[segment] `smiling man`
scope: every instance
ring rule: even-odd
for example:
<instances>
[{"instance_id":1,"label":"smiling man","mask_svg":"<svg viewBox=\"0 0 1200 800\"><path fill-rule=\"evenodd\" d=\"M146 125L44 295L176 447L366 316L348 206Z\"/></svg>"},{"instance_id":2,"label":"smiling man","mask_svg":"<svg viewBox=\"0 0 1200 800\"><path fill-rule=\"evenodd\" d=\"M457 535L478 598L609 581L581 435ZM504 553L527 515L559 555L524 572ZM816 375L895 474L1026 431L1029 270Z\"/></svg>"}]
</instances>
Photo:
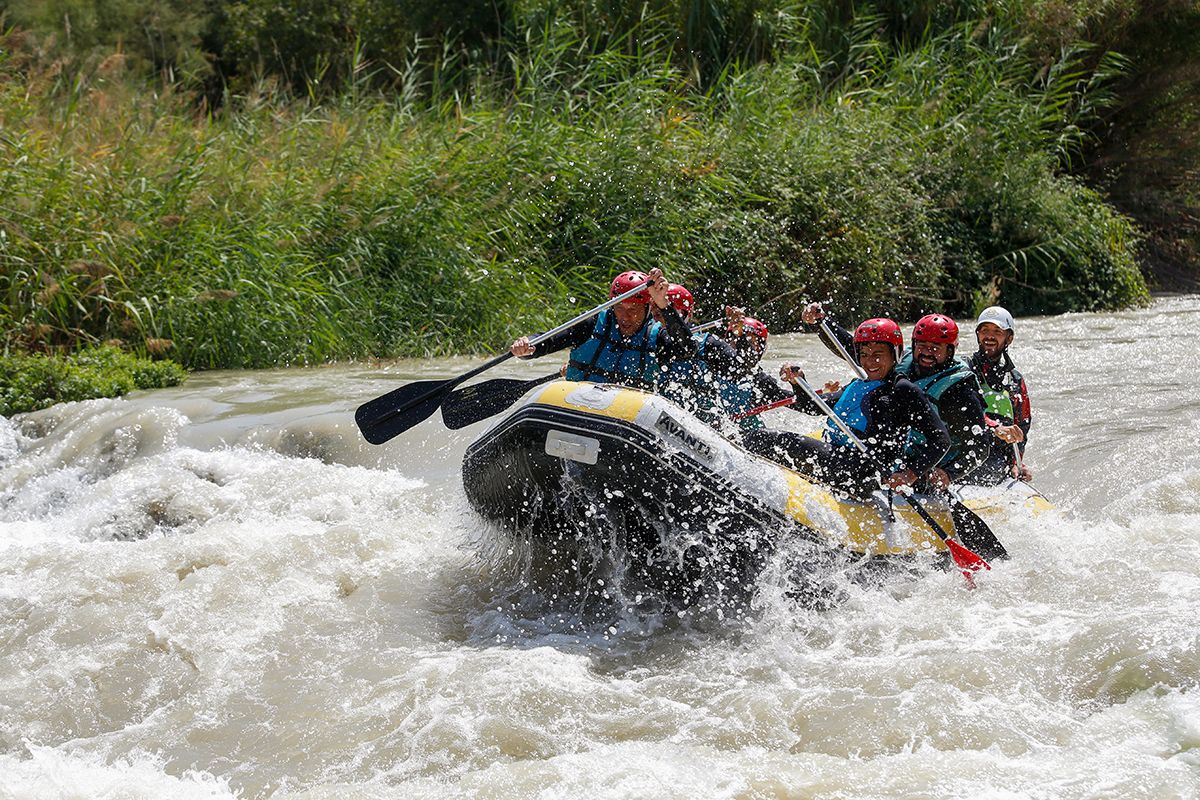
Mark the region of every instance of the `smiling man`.
<instances>
[{"instance_id":1,"label":"smiling man","mask_svg":"<svg viewBox=\"0 0 1200 800\"><path fill-rule=\"evenodd\" d=\"M994 436L1005 444L993 448L991 456L979 471L979 479L984 482L999 482L1009 477L1017 477L1024 481L1032 480L1032 472L1023 461L1026 440L1031 424L1031 406L1026 382L1007 352L1015 336L1015 321L1007 310L999 306L993 306L984 310L978 318L975 331L978 348L967 363L980 382L988 418L996 424L991 428ZM1020 463L1015 456L1021 454Z\"/></svg>"},{"instance_id":2,"label":"smiling man","mask_svg":"<svg viewBox=\"0 0 1200 800\"><path fill-rule=\"evenodd\" d=\"M932 483L945 487L952 483L974 483L973 473L983 465L990 455L992 437L988 430L984 401L978 381L966 363L954 357L960 330L954 320L942 314L928 314L917 321L912 334L913 348L897 367L898 371L924 390L950 434L951 447L930 475Z\"/></svg>"}]
</instances>

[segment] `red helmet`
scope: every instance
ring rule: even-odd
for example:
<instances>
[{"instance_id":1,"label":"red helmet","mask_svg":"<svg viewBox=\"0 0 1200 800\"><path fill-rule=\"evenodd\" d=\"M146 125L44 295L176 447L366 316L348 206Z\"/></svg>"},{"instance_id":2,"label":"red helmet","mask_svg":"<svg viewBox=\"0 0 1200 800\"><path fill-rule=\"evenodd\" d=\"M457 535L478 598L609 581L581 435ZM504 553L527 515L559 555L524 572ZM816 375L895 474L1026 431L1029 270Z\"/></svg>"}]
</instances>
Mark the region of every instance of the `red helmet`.
<instances>
[{"instance_id":1,"label":"red helmet","mask_svg":"<svg viewBox=\"0 0 1200 800\"><path fill-rule=\"evenodd\" d=\"M886 318L872 318L861 323L855 331L853 341L856 346L869 342L884 342L892 345L894 349L896 360L899 361L903 347L903 334L898 324L893 320Z\"/></svg>"},{"instance_id":2,"label":"red helmet","mask_svg":"<svg viewBox=\"0 0 1200 800\"><path fill-rule=\"evenodd\" d=\"M912 338L914 342L925 342L942 344L950 346L955 345L958 339L959 329L955 321L947 316L939 314L929 314L919 319L913 330Z\"/></svg>"},{"instance_id":3,"label":"red helmet","mask_svg":"<svg viewBox=\"0 0 1200 800\"><path fill-rule=\"evenodd\" d=\"M744 332L757 337L765 344L768 338L768 329L766 325L758 319L750 317L743 317L743 328Z\"/></svg>"},{"instance_id":4,"label":"red helmet","mask_svg":"<svg viewBox=\"0 0 1200 800\"><path fill-rule=\"evenodd\" d=\"M669 304L675 307L679 314L686 317L694 308L694 300L693 296L687 288L682 285L672 283L668 285L667 296L667 300Z\"/></svg>"},{"instance_id":5,"label":"red helmet","mask_svg":"<svg viewBox=\"0 0 1200 800\"><path fill-rule=\"evenodd\" d=\"M621 273L613 279L610 289L610 299L625 293L644 283L648 280L648 276L643 272L630 270ZM629 297L628 302L650 303L650 296L647 290Z\"/></svg>"}]
</instances>

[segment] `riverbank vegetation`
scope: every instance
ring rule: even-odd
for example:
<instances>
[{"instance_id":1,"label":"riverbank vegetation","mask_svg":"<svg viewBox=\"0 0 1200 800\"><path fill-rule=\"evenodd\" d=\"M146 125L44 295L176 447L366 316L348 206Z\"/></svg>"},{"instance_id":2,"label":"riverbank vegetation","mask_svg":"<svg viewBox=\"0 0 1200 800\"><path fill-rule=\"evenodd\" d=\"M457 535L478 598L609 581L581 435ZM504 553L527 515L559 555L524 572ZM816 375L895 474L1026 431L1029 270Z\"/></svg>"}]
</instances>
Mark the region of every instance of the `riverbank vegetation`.
<instances>
[{"instance_id":1,"label":"riverbank vegetation","mask_svg":"<svg viewBox=\"0 0 1200 800\"><path fill-rule=\"evenodd\" d=\"M0 416L38 410L59 402L122 396L134 390L160 388L177 385L185 379L186 371L171 360L153 361L130 354L112 346L87 347L66 356L52 357L41 353L0 355Z\"/></svg>"},{"instance_id":2,"label":"riverbank vegetation","mask_svg":"<svg viewBox=\"0 0 1200 800\"><path fill-rule=\"evenodd\" d=\"M1119 16L1110 4L1022 2L892 5L833 2L544 2L421 4L227 2L204 4L117 2L103 15L74 17L74 41L65 41L60 12L106 5L63 0L53 15L13 14L0 56L0 320L6 350L61 352L101 342L174 358L190 368L253 367L367 357L498 350L515 335L540 330L600 301L614 272L659 266L694 289L707 316L725 302L745 303L777 330L796 325L800 299L831 299L848 313L914 315L930 308L964 315L997 300L1022 313L1119 308L1147 297L1137 260L1141 233L1081 171L1135 66L1111 48L1087 43L1088 24Z\"/></svg>"}]
</instances>

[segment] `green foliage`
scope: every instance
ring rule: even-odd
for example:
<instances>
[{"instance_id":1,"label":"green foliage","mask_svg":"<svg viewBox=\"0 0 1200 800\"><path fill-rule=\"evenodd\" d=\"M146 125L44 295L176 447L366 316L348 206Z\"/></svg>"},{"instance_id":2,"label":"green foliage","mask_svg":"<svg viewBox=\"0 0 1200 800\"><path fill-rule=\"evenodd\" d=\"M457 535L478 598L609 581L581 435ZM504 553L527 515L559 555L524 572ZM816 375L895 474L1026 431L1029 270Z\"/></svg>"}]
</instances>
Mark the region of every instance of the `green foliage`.
<instances>
[{"instance_id":1,"label":"green foliage","mask_svg":"<svg viewBox=\"0 0 1200 800\"><path fill-rule=\"evenodd\" d=\"M300 91L327 95L329 88L338 89L368 64L375 64L375 74L386 82L392 71L377 68L388 64L399 67L409 60L412 49L419 41L439 43L453 40L462 47L479 47L487 37L498 35L497 20L503 17L503 4L473 0L402 0L235 0L222 4L213 24L223 39L220 58L235 87L247 85L247 80L260 75L281 76L287 84Z\"/></svg>"},{"instance_id":2,"label":"green foliage","mask_svg":"<svg viewBox=\"0 0 1200 800\"><path fill-rule=\"evenodd\" d=\"M434 54L451 45L478 56L499 35L510 15L505 0L207 0L198 3L179 0L0 0L0 29L13 24L28 38L27 49L39 65L70 76L82 74L112 77L120 73L157 78L219 98L221 90L245 91L261 78L280 81L298 93L330 95L368 66L380 85L390 85L395 75L388 65L401 69L411 59L414 46L422 42Z\"/></svg>"},{"instance_id":3,"label":"green foliage","mask_svg":"<svg viewBox=\"0 0 1200 800\"><path fill-rule=\"evenodd\" d=\"M1137 220L1147 234L1140 250L1143 266L1153 275L1157 288L1180 291L1200 290L1200 64L1200 4L1192 0L1163 0L1139 12L1123 29L1126 33L1119 45L1126 53L1132 66L1113 88L1116 95L1112 109L1105 116L1105 135L1088 144L1083 167L1092 183L1103 188L1111 203Z\"/></svg>"},{"instance_id":4,"label":"green foliage","mask_svg":"<svg viewBox=\"0 0 1200 800\"><path fill-rule=\"evenodd\" d=\"M920 35L891 29L885 6L822 28L814 12L841 8L816 2L789 6L789 33L812 44L762 63L728 67L701 92L694 60L676 58L672 28L655 16L601 42L593 22L572 16L599 6L517 7L527 25L512 32L504 71L477 71L458 52L444 52L432 70L414 62L393 72L396 90L378 93L351 77L338 95L292 99L261 83L215 114L196 114L191 96L114 81L76 80L65 95L33 68L0 65L0 324L8 347L66 349L118 339L137 352L170 353L188 367L256 367L347 358L495 350L517 335L544 329L593 304L618 270L659 266L693 286L706 316L728 301L746 304L777 329L793 325L802 299L832 299L851 314L971 313L979 302L1000 300L1019 313L1121 307L1146 298L1134 257L1138 234L1100 195L1061 173L1084 146L1119 65L1071 47L1047 65L1025 51L1019 31L971 22Z\"/></svg>"},{"instance_id":5,"label":"green foliage","mask_svg":"<svg viewBox=\"0 0 1200 800\"><path fill-rule=\"evenodd\" d=\"M61 402L120 396L134 390L160 388L181 384L187 374L182 367L171 361L152 361L125 353L114 347L88 348L68 357L55 357L39 354L0 356L0 417L36 410Z\"/></svg>"},{"instance_id":6,"label":"green foliage","mask_svg":"<svg viewBox=\"0 0 1200 800\"><path fill-rule=\"evenodd\" d=\"M128 69L137 74L165 72L168 79L198 82L210 73L210 66L204 53L202 38L211 18L206 4L177 0L26 0L15 2L0 1L5 23L32 33L37 40L33 45L41 62L57 64L63 74L70 75L79 71L97 69L110 74Z\"/></svg>"}]
</instances>

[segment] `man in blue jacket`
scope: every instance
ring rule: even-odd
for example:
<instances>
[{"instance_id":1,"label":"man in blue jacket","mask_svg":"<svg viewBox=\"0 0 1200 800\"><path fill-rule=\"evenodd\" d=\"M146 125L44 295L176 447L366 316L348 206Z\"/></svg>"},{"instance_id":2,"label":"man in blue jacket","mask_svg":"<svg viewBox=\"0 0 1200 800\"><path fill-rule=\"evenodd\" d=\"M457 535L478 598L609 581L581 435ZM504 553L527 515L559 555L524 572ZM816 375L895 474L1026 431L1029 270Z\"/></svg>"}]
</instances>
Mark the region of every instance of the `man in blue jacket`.
<instances>
[{"instance_id":1,"label":"man in blue jacket","mask_svg":"<svg viewBox=\"0 0 1200 800\"><path fill-rule=\"evenodd\" d=\"M525 336L515 340L510 347L512 354L522 359L536 358L570 347L571 351L565 373L567 380L620 384L646 390L654 390L664 371L675 361L695 357L695 345L689 329L677 311L669 305L667 294L669 285L660 269L654 268L648 274L629 270L616 276L610 287L610 299L644 284L647 290L602 312L593 320L586 320L533 346ZM662 324L654 320L649 307L651 302L659 309L663 319Z\"/></svg>"}]
</instances>

